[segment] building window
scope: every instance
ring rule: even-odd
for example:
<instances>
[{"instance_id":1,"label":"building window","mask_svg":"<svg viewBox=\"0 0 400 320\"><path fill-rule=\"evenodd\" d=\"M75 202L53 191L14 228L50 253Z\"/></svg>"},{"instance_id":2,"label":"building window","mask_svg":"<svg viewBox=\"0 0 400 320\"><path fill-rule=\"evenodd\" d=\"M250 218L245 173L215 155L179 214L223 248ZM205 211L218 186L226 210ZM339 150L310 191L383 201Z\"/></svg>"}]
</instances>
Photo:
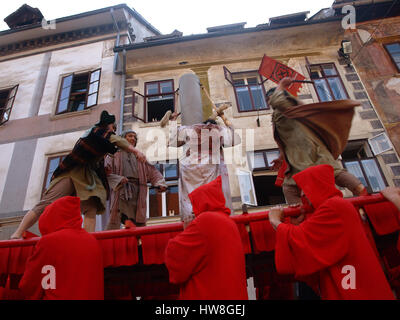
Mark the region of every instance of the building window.
<instances>
[{"instance_id":1,"label":"building window","mask_svg":"<svg viewBox=\"0 0 400 320\"><path fill-rule=\"evenodd\" d=\"M327 63L329 64L310 65L309 68L310 77L314 82L314 87L317 93L318 97L321 102L348 99L349 97L341 79L334 63Z\"/></svg>"},{"instance_id":2,"label":"building window","mask_svg":"<svg viewBox=\"0 0 400 320\"><path fill-rule=\"evenodd\" d=\"M280 153L278 149L274 149L272 150L268 150L256 151L255 150L253 154L249 154L250 161L253 171L256 171L271 170L272 162L274 160L278 158Z\"/></svg>"},{"instance_id":3,"label":"building window","mask_svg":"<svg viewBox=\"0 0 400 320\"><path fill-rule=\"evenodd\" d=\"M174 216L179 216L179 195L178 186L179 172L179 168L177 163L167 163L157 163L155 166L163 175L168 187L167 191L163 193L159 193L156 188L152 187L149 188L148 199L148 218L152 218Z\"/></svg>"},{"instance_id":4,"label":"building window","mask_svg":"<svg viewBox=\"0 0 400 320\"><path fill-rule=\"evenodd\" d=\"M224 68L225 77L228 81L233 87L239 112L244 112L264 110L268 109L267 103L265 99L265 90L263 85L261 84L259 75L258 75L257 71L240 72L236 73L231 73L225 66Z\"/></svg>"},{"instance_id":5,"label":"building window","mask_svg":"<svg viewBox=\"0 0 400 320\"><path fill-rule=\"evenodd\" d=\"M376 158L373 155L369 147L367 142L362 140L363 141L350 141L341 156L343 165L346 169L360 180L370 193L378 192L384 189L387 185L384 175L382 173Z\"/></svg>"},{"instance_id":6,"label":"building window","mask_svg":"<svg viewBox=\"0 0 400 320\"><path fill-rule=\"evenodd\" d=\"M98 104L98 95L101 72L102 70L98 69L91 72L71 74L62 78L61 86L57 106L56 114L59 114L85 110Z\"/></svg>"},{"instance_id":7,"label":"building window","mask_svg":"<svg viewBox=\"0 0 400 320\"><path fill-rule=\"evenodd\" d=\"M47 163L45 177L42 190L42 196L43 194L50 184L51 177L58 166L65 157L67 155L60 155L62 156L49 157Z\"/></svg>"},{"instance_id":8,"label":"building window","mask_svg":"<svg viewBox=\"0 0 400 320\"><path fill-rule=\"evenodd\" d=\"M375 156L390 150L393 148L385 132L382 133L377 135L373 137L368 140L371 148Z\"/></svg>"},{"instance_id":9,"label":"building window","mask_svg":"<svg viewBox=\"0 0 400 320\"><path fill-rule=\"evenodd\" d=\"M271 149L269 150L264 150L254 151L254 153L249 153L248 156L250 167L253 173L253 182L258 206L267 206L285 203L286 202L281 187L274 186L277 176L277 172L272 170L272 161L279 157L279 149Z\"/></svg>"},{"instance_id":10,"label":"building window","mask_svg":"<svg viewBox=\"0 0 400 320\"><path fill-rule=\"evenodd\" d=\"M18 85L9 89L3 90L0 91L0 125L8 121L10 117L11 111L14 104L16 93L17 93Z\"/></svg>"},{"instance_id":11,"label":"building window","mask_svg":"<svg viewBox=\"0 0 400 320\"><path fill-rule=\"evenodd\" d=\"M385 47L391 58L393 62L396 66L398 71L400 72L400 43L393 43L391 44L386 44Z\"/></svg>"},{"instance_id":12,"label":"building window","mask_svg":"<svg viewBox=\"0 0 400 320\"><path fill-rule=\"evenodd\" d=\"M162 81L149 82L145 83L145 94L144 98L146 118L147 122L159 122L168 110L173 112L175 104L175 98L174 85L173 80L166 80Z\"/></svg>"}]
</instances>

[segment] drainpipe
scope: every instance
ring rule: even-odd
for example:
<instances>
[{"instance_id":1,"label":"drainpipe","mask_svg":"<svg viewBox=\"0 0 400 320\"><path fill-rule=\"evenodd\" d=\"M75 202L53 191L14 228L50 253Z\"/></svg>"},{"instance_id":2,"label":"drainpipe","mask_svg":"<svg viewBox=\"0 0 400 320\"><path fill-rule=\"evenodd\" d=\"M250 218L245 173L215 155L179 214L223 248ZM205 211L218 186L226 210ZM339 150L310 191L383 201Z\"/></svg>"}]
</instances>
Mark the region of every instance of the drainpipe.
<instances>
[{"instance_id":1,"label":"drainpipe","mask_svg":"<svg viewBox=\"0 0 400 320\"><path fill-rule=\"evenodd\" d=\"M121 136L123 129L123 117L124 111L125 91L126 71L126 51L124 48L122 52L123 58L123 62L122 69L121 74L122 72L121 83L121 97L120 114L120 118L118 132Z\"/></svg>"},{"instance_id":2,"label":"drainpipe","mask_svg":"<svg viewBox=\"0 0 400 320\"><path fill-rule=\"evenodd\" d=\"M117 32L117 36L115 44L115 47L118 47L120 44L120 30L118 26L118 24L115 18L113 12L114 14L114 8L111 8L110 11L110 13L114 23L114 26ZM118 66L118 62L119 56L117 53L114 57L114 73L116 74L120 74L117 70Z\"/></svg>"},{"instance_id":3,"label":"drainpipe","mask_svg":"<svg viewBox=\"0 0 400 320\"><path fill-rule=\"evenodd\" d=\"M121 75L121 94L120 99L121 97L120 112L120 119L118 129L118 134L122 135L123 127L123 120L124 108L125 92L126 70L126 52L125 48L122 52L122 65L120 70L118 70L119 60L119 53L115 54L114 59L114 73L117 75ZM115 44L115 47L119 47L120 43L120 30L118 26L118 24L114 16L114 8L111 8L110 11L114 24L115 28L117 31L117 36Z\"/></svg>"}]
</instances>

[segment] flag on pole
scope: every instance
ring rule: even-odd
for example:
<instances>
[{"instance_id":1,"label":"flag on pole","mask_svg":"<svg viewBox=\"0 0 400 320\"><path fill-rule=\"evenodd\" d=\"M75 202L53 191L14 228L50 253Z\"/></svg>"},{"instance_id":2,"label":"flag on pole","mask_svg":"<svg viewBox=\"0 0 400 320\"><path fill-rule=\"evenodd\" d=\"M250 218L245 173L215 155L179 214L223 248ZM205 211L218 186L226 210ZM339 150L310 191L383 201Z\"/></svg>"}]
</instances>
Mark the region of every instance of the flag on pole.
<instances>
[{"instance_id":1,"label":"flag on pole","mask_svg":"<svg viewBox=\"0 0 400 320\"><path fill-rule=\"evenodd\" d=\"M306 78L302 75L293 69L280 62L269 57L265 55L264 56L258 71L259 74L276 83L279 83L284 77L289 77L295 80L305 80ZM291 84L287 90L289 92L296 97L298 92L302 86L302 83L296 82Z\"/></svg>"}]
</instances>

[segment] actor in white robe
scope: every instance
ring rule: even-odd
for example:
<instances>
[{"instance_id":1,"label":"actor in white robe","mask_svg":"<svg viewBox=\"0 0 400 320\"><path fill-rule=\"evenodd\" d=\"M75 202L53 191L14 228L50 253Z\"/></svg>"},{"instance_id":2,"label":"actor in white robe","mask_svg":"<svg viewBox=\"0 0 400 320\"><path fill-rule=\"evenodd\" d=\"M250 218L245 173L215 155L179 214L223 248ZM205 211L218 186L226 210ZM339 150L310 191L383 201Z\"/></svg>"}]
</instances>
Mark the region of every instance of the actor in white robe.
<instances>
[{"instance_id":1,"label":"actor in white robe","mask_svg":"<svg viewBox=\"0 0 400 320\"><path fill-rule=\"evenodd\" d=\"M225 206L232 210L232 203L227 166L224 162L223 147L231 147L240 143L241 141L239 136L234 134L234 129L219 125L214 122L209 120L204 123L177 127L177 130L171 130L170 141L169 145L178 147L183 145L183 151L182 156L179 160L179 184L180 214L183 221L192 215L192 205L188 196L195 189L214 180L220 175L222 179L222 187L226 202ZM176 128L176 124L171 120L171 128Z\"/></svg>"}]
</instances>

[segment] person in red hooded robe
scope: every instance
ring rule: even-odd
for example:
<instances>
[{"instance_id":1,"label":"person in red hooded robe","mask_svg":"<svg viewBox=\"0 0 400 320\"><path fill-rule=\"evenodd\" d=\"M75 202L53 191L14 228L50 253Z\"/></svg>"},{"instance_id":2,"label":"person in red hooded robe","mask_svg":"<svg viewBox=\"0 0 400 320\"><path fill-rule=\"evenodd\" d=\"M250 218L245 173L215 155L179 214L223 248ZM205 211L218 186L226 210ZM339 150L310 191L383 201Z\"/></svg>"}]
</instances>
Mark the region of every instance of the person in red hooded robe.
<instances>
[{"instance_id":1,"label":"person in red hooded robe","mask_svg":"<svg viewBox=\"0 0 400 320\"><path fill-rule=\"evenodd\" d=\"M193 208L195 219L177 236L169 241L165 254L165 263L168 269L170 282L181 285L179 299L184 300L248 300L246 281L245 257L239 231L235 223L229 217L230 211L225 205L225 199L222 191L221 176L216 179L194 190L189 195Z\"/></svg>"},{"instance_id":2,"label":"person in red hooded robe","mask_svg":"<svg viewBox=\"0 0 400 320\"><path fill-rule=\"evenodd\" d=\"M359 214L352 204L342 198L342 193L335 187L333 166L327 165L318 165L307 169L293 176L296 183L305 195L303 202L307 202L315 211L298 225L282 223L283 217L282 209L274 208L269 213L269 219L276 232L275 262L278 273L285 274L295 274L297 279L313 279L313 287L318 290L322 299L339 300L392 300L394 296L383 271L364 231Z\"/></svg>"},{"instance_id":3,"label":"person in red hooded robe","mask_svg":"<svg viewBox=\"0 0 400 320\"><path fill-rule=\"evenodd\" d=\"M104 282L102 252L97 240L90 234L82 228L82 218L80 212L80 201L78 197L67 196L59 199L47 206L39 221L39 229L42 235L26 265L25 272L20 282L19 286L26 299L43 300L102 300L104 296Z\"/></svg>"}]
</instances>

